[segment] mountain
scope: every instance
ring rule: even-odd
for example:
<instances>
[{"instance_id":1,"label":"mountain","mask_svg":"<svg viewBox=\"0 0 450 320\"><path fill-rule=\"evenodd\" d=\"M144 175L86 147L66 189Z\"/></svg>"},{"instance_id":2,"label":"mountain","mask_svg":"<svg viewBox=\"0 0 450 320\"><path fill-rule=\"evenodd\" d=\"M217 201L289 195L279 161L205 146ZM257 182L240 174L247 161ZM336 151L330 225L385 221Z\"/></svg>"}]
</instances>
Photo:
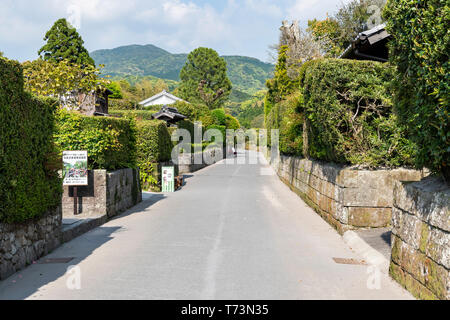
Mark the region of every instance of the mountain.
<instances>
[{"instance_id":1,"label":"mountain","mask_svg":"<svg viewBox=\"0 0 450 320\"><path fill-rule=\"evenodd\" d=\"M170 80L179 81L179 74L187 59L187 54L174 54L153 45L132 45L119 47L114 49L100 50L89 53L98 65L102 64L106 67L102 70L102 74L109 75L114 78L144 77L149 76ZM252 94L259 90L265 89L265 84L266 80L272 77L274 68L272 64L262 62L258 59L242 56L223 56L227 63L228 67L228 75L235 89L247 93Z\"/></svg>"}]
</instances>

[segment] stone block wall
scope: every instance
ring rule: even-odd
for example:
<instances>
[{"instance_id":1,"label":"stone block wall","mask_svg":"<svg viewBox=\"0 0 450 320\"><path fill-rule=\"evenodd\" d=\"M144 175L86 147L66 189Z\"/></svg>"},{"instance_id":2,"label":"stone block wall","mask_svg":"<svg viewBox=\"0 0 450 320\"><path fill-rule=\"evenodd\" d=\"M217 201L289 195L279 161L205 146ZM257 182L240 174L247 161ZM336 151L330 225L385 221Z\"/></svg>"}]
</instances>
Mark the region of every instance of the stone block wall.
<instances>
[{"instance_id":1,"label":"stone block wall","mask_svg":"<svg viewBox=\"0 0 450 320\"><path fill-rule=\"evenodd\" d=\"M21 224L8 224L0 223L0 280L3 280L52 251L61 244L61 234L62 212L60 206L40 218Z\"/></svg>"},{"instance_id":2,"label":"stone block wall","mask_svg":"<svg viewBox=\"0 0 450 320\"><path fill-rule=\"evenodd\" d=\"M450 187L441 179L434 177L428 177L419 182L409 183L395 182L394 195L392 249L390 271L391 276L418 298L425 299L450 299Z\"/></svg>"},{"instance_id":3,"label":"stone block wall","mask_svg":"<svg viewBox=\"0 0 450 320\"><path fill-rule=\"evenodd\" d=\"M204 168L210 165L205 162L205 156L211 159L213 159L217 154L221 152L220 147L215 149L208 150L200 154L191 154L193 153L185 154L180 154L178 160L179 174L183 174L192 173ZM225 156L225 148L222 151L222 155L221 161ZM197 157L203 161L197 161L197 164L195 160Z\"/></svg>"},{"instance_id":4,"label":"stone block wall","mask_svg":"<svg viewBox=\"0 0 450 320\"><path fill-rule=\"evenodd\" d=\"M341 234L350 229L384 227L391 224L394 182L398 180L411 181L418 181L424 176L424 172L407 169L383 170L360 170L349 167L295 157L280 155L272 164L282 181L288 185L310 205L327 221L337 229Z\"/></svg>"},{"instance_id":5,"label":"stone block wall","mask_svg":"<svg viewBox=\"0 0 450 320\"><path fill-rule=\"evenodd\" d=\"M105 215L112 217L132 207L142 201L142 194L140 184L139 171L135 169L122 169L112 172L108 172L105 170L97 170L89 171L88 179L89 185L85 187L79 187L77 192L79 199L78 198L79 213L85 216L100 216ZM73 187L65 186L62 200L63 217L74 217L74 208Z\"/></svg>"}]
</instances>

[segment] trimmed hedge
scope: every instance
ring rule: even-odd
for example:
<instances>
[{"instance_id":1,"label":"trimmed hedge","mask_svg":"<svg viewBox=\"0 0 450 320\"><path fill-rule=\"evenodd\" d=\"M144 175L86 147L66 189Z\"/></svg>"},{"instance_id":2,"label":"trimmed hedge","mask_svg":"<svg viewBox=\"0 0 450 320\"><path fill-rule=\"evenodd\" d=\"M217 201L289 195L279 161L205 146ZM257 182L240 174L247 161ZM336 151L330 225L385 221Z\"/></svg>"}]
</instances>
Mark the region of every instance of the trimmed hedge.
<instances>
[{"instance_id":1,"label":"trimmed hedge","mask_svg":"<svg viewBox=\"0 0 450 320\"><path fill-rule=\"evenodd\" d=\"M0 57L0 212L0 222L13 223L19 223L31 219L37 218L59 205L62 191L62 182L57 173L61 165L53 144L54 114L57 104L53 99L39 99L24 91L23 72L19 63Z\"/></svg>"},{"instance_id":2,"label":"trimmed hedge","mask_svg":"<svg viewBox=\"0 0 450 320\"><path fill-rule=\"evenodd\" d=\"M448 0L425 0L421 1L403 0L389 0L384 10L384 16L387 21L387 30L394 36L390 43L390 61L398 69L393 86L395 91L394 104L401 123L407 127L408 138L415 143L416 150L415 159L415 165L419 168L427 167L435 172L441 172L450 184L450 120L449 116L450 108L450 65L449 61L450 43L449 27L450 23L450 4Z\"/></svg>"},{"instance_id":3,"label":"trimmed hedge","mask_svg":"<svg viewBox=\"0 0 450 320\"><path fill-rule=\"evenodd\" d=\"M301 108L302 108L303 97L299 91L298 91L286 97L286 99L274 105L270 110L267 116L266 123L266 127L268 134L268 144L270 147L271 141L271 129L279 129L280 152L286 155L303 156L303 128L304 122Z\"/></svg>"},{"instance_id":4,"label":"trimmed hedge","mask_svg":"<svg viewBox=\"0 0 450 320\"><path fill-rule=\"evenodd\" d=\"M388 90L388 84L393 76L393 68L386 64L370 61L343 60L333 59L319 59L306 64L301 71L301 83L304 102L303 111L308 121L308 153L312 158L340 163L366 166L371 167L392 167L413 164L413 145L405 138L404 129L398 125L396 116L393 112L391 100L392 93Z\"/></svg>"},{"instance_id":5,"label":"trimmed hedge","mask_svg":"<svg viewBox=\"0 0 450 320\"><path fill-rule=\"evenodd\" d=\"M89 158L89 169L97 169L116 170L124 168L136 168L136 129L135 122L132 118L122 119L107 117L91 117L64 110L60 110L57 114L57 122L55 136L56 143L61 152L65 150L87 150Z\"/></svg>"},{"instance_id":6,"label":"trimmed hedge","mask_svg":"<svg viewBox=\"0 0 450 320\"><path fill-rule=\"evenodd\" d=\"M122 117L132 117L138 120L152 120L152 115L158 111L142 110L110 110L109 113L112 116L124 118Z\"/></svg>"},{"instance_id":7,"label":"trimmed hedge","mask_svg":"<svg viewBox=\"0 0 450 320\"><path fill-rule=\"evenodd\" d=\"M157 120L153 120L149 121L141 121L137 122L137 128L138 132L137 141L137 162L140 172L141 185L143 190L159 190L159 172L158 167L160 162L165 162L170 160L173 146L171 139L171 136L165 122Z\"/></svg>"}]
</instances>

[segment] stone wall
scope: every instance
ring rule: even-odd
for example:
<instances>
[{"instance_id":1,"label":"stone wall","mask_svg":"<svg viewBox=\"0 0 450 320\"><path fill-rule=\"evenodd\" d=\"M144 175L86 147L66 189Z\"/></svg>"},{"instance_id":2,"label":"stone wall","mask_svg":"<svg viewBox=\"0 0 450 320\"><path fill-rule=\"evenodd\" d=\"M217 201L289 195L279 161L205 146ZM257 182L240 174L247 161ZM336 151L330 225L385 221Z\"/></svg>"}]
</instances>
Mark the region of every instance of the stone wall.
<instances>
[{"instance_id":1,"label":"stone wall","mask_svg":"<svg viewBox=\"0 0 450 320\"><path fill-rule=\"evenodd\" d=\"M404 183L396 182L394 191L393 229L390 273L392 277L410 291L415 296L422 299L450 299L450 188L440 179L433 177L428 177L419 182L411 183Z\"/></svg>"},{"instance_id":2,"label":"stone wall","mask_svg":"<svg viewBox=\"0 0 450 320\"><path fill-rule=\"evenodd\" d=\"M105 170L97 170L89 171L88 180L89 178L89 185L85 187L79 187L77 192L78 196L79 213L85 216L98 216L105 215L112 217L132 207L142 201L142 194L140 184L139 171L135 169L122 169L112 172L108 172ZM63 217L74 217L74 202L73 193L74 188L65 186L62 201Z\"/></svg>"},{"instance_id":3,"label":"stone wall","mask_svg":"<svg viewBox=\"0 0 450 320\"><path fill-rule=\"evenodd\" d=\"M21 224L8 224L0 223L0 280L7 278L16 272L31 264L41 257L46 255L61 244L61 230L62 216L61 207L58 208L48 213L41 218Z\"/></svg>"},{"instance_id":4,"label":"stone wall","mask_svg":"<svg viewBox=\"0 0 450 320\"><path fill-rule=\"evenodd\" d=\"M393 201L393 190L395 181L399 180L406 181L419 181L425 174L420 171L404 169L386 170L359 170L344 166L294 157L281 155L271 163L283 182L287 184L325 219L338 230L341 234L350 229L384 227L391 224Z\"/></svg>"},{"instance_id":5,"label":"stone wall","mask_svg":"<svg viewBox=\"0 0 450 320\"><path fill-rule=\"evenodd\" d=\"M178 164L179 170L179 174L192 173L211 165L205 162L205 156L211 159L213 159L217 154L221 152L220 147L215 149L207 150L200 154L191 154L193 153L179 155ZM222 154L221 161L225 156L225 149L223 149ZM195 161L196 157L202 161Z\"/></svg>"}]
</instances>

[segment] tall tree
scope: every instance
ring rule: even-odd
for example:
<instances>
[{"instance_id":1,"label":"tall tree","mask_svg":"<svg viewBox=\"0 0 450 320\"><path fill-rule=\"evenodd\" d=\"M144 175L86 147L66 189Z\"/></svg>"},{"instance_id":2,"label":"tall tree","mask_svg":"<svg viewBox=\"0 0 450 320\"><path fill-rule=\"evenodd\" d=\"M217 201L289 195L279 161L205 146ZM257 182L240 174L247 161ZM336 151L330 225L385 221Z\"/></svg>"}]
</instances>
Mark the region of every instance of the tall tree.
<instances>
[{"instance_id":1,"label":"tall tree","mask_svg":"<svg viewBox=\"0 0 450 320\"><path fill-rule=\"evenodd\" d=\"M44 39L47 43L37 52L45 61L58 62L65 60L71 63L84 66L89 65L95 66L94 60L90 57L88 52L84 47L84 42L76 29L69 24L66 19L59 19L45 35Z\"/></svg>"},{"instance_id":2,"label":"tall tree","mask_svg":"<svg viewBox=\"0 0 450 320\"><path fill-rule=\"evenodd\" d=\"M232 88L232 84L227 75L227 65L225 60L219 56L215 50L201 47L196 49L189 54L185 65L182 69L180 75L181 83L178 91L182 98L193 103L198 102L206 104L211 109L215 109L222 106L229 96Z\"/></svg>"}]
</instances>

